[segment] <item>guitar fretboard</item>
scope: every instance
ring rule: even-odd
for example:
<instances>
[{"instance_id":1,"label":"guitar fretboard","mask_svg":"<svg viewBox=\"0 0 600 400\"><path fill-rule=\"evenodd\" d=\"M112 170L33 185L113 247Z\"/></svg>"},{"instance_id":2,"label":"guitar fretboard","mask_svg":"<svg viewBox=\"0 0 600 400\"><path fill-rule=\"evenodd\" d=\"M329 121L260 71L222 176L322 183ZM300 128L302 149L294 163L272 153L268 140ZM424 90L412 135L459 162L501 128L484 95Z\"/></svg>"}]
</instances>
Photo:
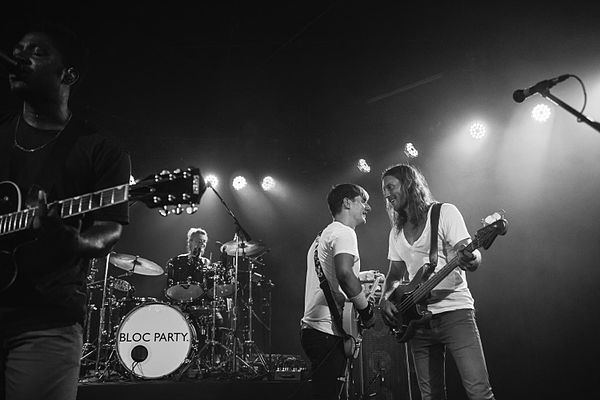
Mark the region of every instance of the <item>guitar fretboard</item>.
<instances>
[{"instance_id":1,"label":"guitar fretboard","mask_svg":"<svg viewBox=\"0 0 600 400\"><path fill-rule=\"evenodd\" d=\"M129 184L125 184L79 196L63 200L48 204L48 207L58 206L60 218L66 218L106 207L128 201L129 197ZM38 207L33 207L0 216L0 236L6 235L27 229L38 211Z\"/></svg>"}]
</instances>

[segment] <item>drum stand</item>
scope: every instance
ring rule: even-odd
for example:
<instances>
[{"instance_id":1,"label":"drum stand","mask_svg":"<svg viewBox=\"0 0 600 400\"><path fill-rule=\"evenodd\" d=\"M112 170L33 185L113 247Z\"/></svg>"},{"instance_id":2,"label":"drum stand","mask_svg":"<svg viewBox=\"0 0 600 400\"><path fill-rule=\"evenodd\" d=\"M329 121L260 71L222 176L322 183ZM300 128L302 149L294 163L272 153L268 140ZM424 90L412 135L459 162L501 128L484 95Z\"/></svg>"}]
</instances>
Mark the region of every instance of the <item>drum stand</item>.
<instances>
[{"instance_id":1,"label":"drum stand","mask_svg":"<svg viewBox=\"0 0 600 400\"><path fill-rule=\"evenodd\" d=\"M81 361L89 357L96 351L95 369L91 371L91 375L84 377L83 380L90 381L88 380L103 381L106 377L106 375L110 376L112 364L116 361L114 357L115 353L114 343L111 342L112 327L113 291L112 285L108 285L109 279L108 273L109 269L109 256L107 255L105 264L104 279L101 281L91 282L89 286L102 282L102 298L99 316L98 334L95 349L93 344L89 342L90 336L90 324L92 311L98 310L91 302L91 296L89 296L88 303L88 314L86 320L86 334ZM103 360L103 355L109 350L108 356ZM107 321L107 312L108 314L108 324Z\"/></svg>"},{"instance_id":2,"label":"drum stand","mask_svg":"<svg viewBox=\"0 0 600 400\"><path fill-rule=\"evenodd\" d=\"M222 349L228 357L233 355L234 351L230 349L216 339L216 325L217 317L216 319L217 309L217 280L218 278L216 268L215 269L213 288L213 292L211 312L212 326L211 324L210 334L206 342L198 352L197 357L198 363L200 363L202 354L210 349L210 358L208 364L209 371L214 370L218 370L225 361L226 360L220 360L217 364L216 360L216 356L215 352L216 348ZM198 365L199 369L203 369L201 365Z\"/></svg>"},{"instance_id":3,"label":"drum stand","mask_svg":"<svg viewBox=\"0 0 600 400\"><path fill-rule=\"evenodd\" d=\"M254 269L254 260L248 258L249 262L248 265L248 300L247 304L248 312L248 338L244 342L244 347L246 351L244 353L245 357L251 365L258 362L263 366L266 372L269 370L268 365L263 354L253 340L253 318L255 314L253 310L253 305L252 288L253 284L252 280Z\"/></svg>"}]
</instances>

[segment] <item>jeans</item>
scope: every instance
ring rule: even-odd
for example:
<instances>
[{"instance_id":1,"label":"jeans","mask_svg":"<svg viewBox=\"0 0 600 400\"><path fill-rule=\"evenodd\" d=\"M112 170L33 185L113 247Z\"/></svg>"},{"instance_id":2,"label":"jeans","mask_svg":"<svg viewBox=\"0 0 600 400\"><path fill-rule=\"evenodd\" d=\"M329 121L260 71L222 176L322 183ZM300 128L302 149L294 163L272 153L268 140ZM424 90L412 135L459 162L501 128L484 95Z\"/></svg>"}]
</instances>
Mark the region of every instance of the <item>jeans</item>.
<instances>
[{"instance_id":1,"label":"jeans","mask_svg":"<svg viewBox=\"0 0 600 400\"><path fill-rule=\"evenodd\" d=\"M301 334L301 344L311 364L312 390L312 398L315 400L320 399L337 400L342 389L347 359L345 355L344 346L344 341L342 337L330 335L310 328L304 328Z\"/></svg>"},{"instance_id":2,"label":"jeans","mask_svg":"<svg viewBox=\"0 0 600 400\"><path fill-rule=\"evenodd\" d=\"M78 386L80 360L83 341L83 330L80 324L75 324L70 326L26 332L10 337L1 337L0 370L0 400L75 400Z\"/></svg>"},{"instance_id":3,"label":"jeans","mask_svg":"<svg viewBox=\"0 0 600 400\"><path fill-rule=\"evenodd\" d=\"M416 329L415 335L410 342L422 400L446 399L445 376L445 353L447 349L454 359L461 377L462 382L469 399L494 399L490 383L479 333L475 319L475 311L470 309L462 309L434 315L428 327Z\"/></svg>"}]
</instances>

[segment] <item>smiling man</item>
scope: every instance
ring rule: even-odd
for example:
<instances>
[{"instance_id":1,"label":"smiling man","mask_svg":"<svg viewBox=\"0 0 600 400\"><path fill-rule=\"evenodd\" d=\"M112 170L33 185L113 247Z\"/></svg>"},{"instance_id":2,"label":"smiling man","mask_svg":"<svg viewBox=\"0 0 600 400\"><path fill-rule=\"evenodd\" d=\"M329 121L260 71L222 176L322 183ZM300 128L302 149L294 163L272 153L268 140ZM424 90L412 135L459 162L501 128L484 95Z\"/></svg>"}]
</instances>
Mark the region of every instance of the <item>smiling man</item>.
<instances>
[{"instance_id":1,"label":"smiling man","mask_svg":"<svg viewBox=\"0 0 600 400\"><path fill-rule=\"evenodd\" d=\"M342 387L347 358L344 346L344 334L332 316L325 294L328 290L340 316L347 298L358 311L362 325L367 328L374 326L374 309L372 304L367 301L358 277L360 262L357 239L355 228L367 222L367 215L371 208L368 203L369 195L362 187L354 184L339 184L330 190L327 200L333 220L318 236L310 247L307 256L307 263L304 316L301 321L301 344L311 363L311 370L313 399L337 399ZM326 287L320 286L320 282L323 278L328 282Z\"/></svg>"},{"instance_id":2,"label":"smiling man","mask_svg":"<svg viewBox=\"0 0 600 400\"><path fill-rule=\"evenodd\" d=\"M470 399L493 399L478 328L475 320L474 301L467 284L465 270L470 271L476 270L482 260L479 250L469 252L464 248L471 240L461 213L454 205L445 202L440 209L438 229L433 238L437 243L437 272L458 254L461 267L455 269L434 288L427 304L427 310L433 314L431 321L425 325L418 327L410 343L421 394L423 400L446 399L445 386L445 355L448 350L456 363L465 389ZM380 304L384 321L393 328L397 327L401 317L396 306L388 298L396 283L408 279L413 280L423 265L428 262L432 237L431 227L432 211L435 202L424 177L418 169L411 165L401 164L387 169L382 175L382 191L392 218L392 228L389 235L388 256L390 267L383 289L384 297Z\"/></svg>"}]
</instances>

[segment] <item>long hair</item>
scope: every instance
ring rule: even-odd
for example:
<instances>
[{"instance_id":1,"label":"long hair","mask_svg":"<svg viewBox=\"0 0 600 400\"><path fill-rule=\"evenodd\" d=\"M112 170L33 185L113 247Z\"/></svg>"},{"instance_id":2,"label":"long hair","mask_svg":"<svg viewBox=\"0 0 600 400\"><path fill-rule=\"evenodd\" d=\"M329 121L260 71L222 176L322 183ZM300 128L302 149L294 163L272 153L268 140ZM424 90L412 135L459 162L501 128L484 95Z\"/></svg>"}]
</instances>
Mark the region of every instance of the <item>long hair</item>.
<instances>
[{"instance_id":1,"label":"long hair","mask_svg":"<svg viewBox=\"0 0 600 400\"><path fill-rule=\"evenodd\" d=\"M395 211L392 207L386 199L386 206L394 225L398 231L402 230L405 223L409 220L415 226L425 220L427 216L428 209L435 201L424 176L416 167L406 164L399 164L388 168L383 173L381 179L387 176L392 176L399 180L403 192L407 199L408 213L405 210Z\"/></svg>"}]
</instances>

